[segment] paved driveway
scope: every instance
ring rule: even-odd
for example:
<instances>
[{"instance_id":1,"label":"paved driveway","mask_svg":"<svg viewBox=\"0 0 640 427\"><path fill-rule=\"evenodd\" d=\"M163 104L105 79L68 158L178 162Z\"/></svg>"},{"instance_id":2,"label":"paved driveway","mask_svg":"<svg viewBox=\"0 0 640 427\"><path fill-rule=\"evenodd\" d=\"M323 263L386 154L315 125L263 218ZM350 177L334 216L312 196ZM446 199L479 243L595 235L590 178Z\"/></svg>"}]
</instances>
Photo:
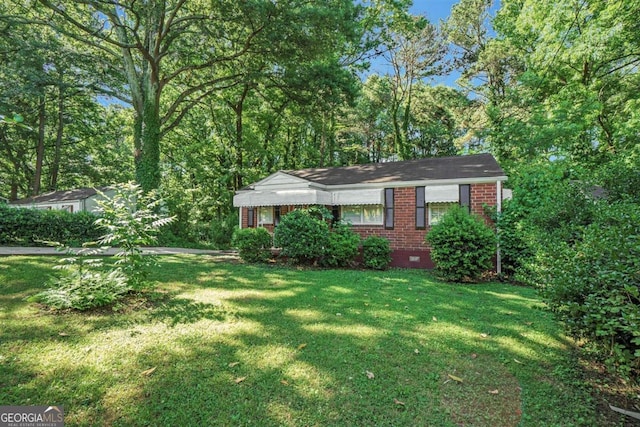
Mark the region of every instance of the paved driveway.
<instances>
[{"instance_id":1,"label":"paved driveway","mask_svg":"<svg viewBox=\"0 0 640 427\"><path fill-rule=\"evenodd\" d=\"M224 250L210 250L179 248L156 247L144 248L144 253L163 255L186 254L196 254L222 256L236 255L236 251ZM56 251L56 249L52 247L6 247L0 246L0 256L19 255L66 255L65 252ZM104 255L113 255L115 254L120 250L117 248L112 248L102 253Z\"/></svg>"}]
</instances>

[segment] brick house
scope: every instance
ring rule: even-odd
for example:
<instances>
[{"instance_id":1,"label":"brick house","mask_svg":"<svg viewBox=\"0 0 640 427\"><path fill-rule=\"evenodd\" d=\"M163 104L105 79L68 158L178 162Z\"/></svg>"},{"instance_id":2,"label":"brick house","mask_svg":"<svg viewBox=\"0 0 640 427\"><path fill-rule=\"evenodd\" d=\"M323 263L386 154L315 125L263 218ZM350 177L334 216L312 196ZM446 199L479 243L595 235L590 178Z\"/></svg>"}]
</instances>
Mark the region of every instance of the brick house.
<instances>
[{"instance_id":1,"label":"brick house","mask_svg":"<svg viewBox=\"0 0 640 427\"><path fill-rule=\"evenodd\" d=\"M271 233L282 216L296 208L314 205L323 205L332 210L334 217L350 222L363 239L374 234L388 239L392 250L392 266L411 268L433 268L428 245L424 242L426 233L442 216L453 203L467 206L472 213L484 216L484 205L495 206L500 209L503 196L502 184L507 178L495 159L490 153L473 155L423 159L342 167L279 171L238 191L233 200L234 206L240 209L240 227L266 227ZM497 268L500 268L498 256Z\"/></svg>"}]
</instances>

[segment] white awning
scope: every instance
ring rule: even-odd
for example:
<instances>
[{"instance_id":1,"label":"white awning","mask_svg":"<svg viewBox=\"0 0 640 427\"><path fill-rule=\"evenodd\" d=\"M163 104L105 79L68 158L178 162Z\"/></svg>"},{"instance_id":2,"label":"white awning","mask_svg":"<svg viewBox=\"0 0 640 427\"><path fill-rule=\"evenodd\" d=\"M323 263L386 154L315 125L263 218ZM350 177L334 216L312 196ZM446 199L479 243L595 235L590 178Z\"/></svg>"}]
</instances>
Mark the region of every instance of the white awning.
<instances>
[{"instance_id":1,"label":"white awning","mask_svg":"<svg viewBox=\"0 0 640 427\"><path fill-rule=\"evenodd\" d=\"M459 202L459 185L442 185L440 186L425 186L425 203L446 202Z\"/></svg>"},{"instance_id":2,"label":"white awning","mask_svg":"<svg viewBox=\"0 0 640 427\"><path fill-rule=\"evenodd\" d=\"M332 205L332 198L330 193L321 190L311 189L300 189L298 190L290 190L262 191L252 190L239 193L234 196L233 201L234 207L248 207L271 206L302 205Z\"/></svg>"},{"instance_id":3,"label":"white awning","mask_svg":"<svg viewBox=\"0 0 640 427\"><path fill-rule=\"evenodd\" d=\"M341 190L333 191L332 194L333 205L383 205L383 189L364 189L362 190Z\"/></svg>"}]
</instances>

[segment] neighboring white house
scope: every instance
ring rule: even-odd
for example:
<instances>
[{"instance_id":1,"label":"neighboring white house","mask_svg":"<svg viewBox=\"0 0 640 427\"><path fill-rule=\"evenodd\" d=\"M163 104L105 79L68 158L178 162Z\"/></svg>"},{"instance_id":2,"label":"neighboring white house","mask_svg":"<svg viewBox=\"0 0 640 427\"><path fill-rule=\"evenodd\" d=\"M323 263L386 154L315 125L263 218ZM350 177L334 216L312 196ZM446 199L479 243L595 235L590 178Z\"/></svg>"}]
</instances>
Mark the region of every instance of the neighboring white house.
<instances>
[{"instance_id":1,"label":"neighboring white house","mask_svg":"<svg viewBox=\"0 0 640 427\"><path fill-rule=\"evenodd\" d=\"M19 208L28 208L46 210L65 210L72 213L85 211L88 212L96 213L98 209L97 201L102 197L97 191L104 193L107 197L112 197L115 192L111 187L100 187L98 188L83 188L50 192L14 201L8 202L11 206Z\"/></svg>"}]
</instances>

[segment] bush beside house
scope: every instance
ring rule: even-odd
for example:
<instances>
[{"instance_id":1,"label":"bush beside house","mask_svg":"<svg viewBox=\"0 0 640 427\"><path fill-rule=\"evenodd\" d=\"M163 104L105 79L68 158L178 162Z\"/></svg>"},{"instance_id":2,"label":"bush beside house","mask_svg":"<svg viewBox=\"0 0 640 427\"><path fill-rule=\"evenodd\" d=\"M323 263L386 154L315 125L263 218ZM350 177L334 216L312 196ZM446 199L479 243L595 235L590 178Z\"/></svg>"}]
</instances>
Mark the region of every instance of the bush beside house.
<instances>
[{"instance_id":1,"label":"bush beside house","mask_svg":"<svg viewBox=\"0 0 640 427\"><path fill-rule=\"evenodd\" d=\"M367 268L379 270L386 270L389 266L391 262L391 248L387 239L377 236L370 236L364 240L362 244L363 250L363 265Z\"/></svg>"},{"instance_id":2,"label":"bush beside house","mask_svg":"<svg viewBox=\"0 0 640 427\"><path fill-rule=\"evenodd\" d=\"M269 232L264 228L247 228L245 229L238 229L234 232L232 240L232 246L237 249L241 258L245 261L250 263L263 262L267 262L271 256L272 238Z\"/></svg>"},{"instance_id":3,"label":"bush beside house","mask_svg":"<svg viewBox=\"0 0 640 427\"><path fill-rule=\"evenodd\" d=\"M492 260L495 252L496 238L494 231L481 218L470 214L466 208L458 206L454 206L442 217L441 221L434 225L425 238L431 247L431 256L436 266L436 271L447 281L478 281L485 272L492 269L493 265Z\"/></svg>"}]
</instances>

